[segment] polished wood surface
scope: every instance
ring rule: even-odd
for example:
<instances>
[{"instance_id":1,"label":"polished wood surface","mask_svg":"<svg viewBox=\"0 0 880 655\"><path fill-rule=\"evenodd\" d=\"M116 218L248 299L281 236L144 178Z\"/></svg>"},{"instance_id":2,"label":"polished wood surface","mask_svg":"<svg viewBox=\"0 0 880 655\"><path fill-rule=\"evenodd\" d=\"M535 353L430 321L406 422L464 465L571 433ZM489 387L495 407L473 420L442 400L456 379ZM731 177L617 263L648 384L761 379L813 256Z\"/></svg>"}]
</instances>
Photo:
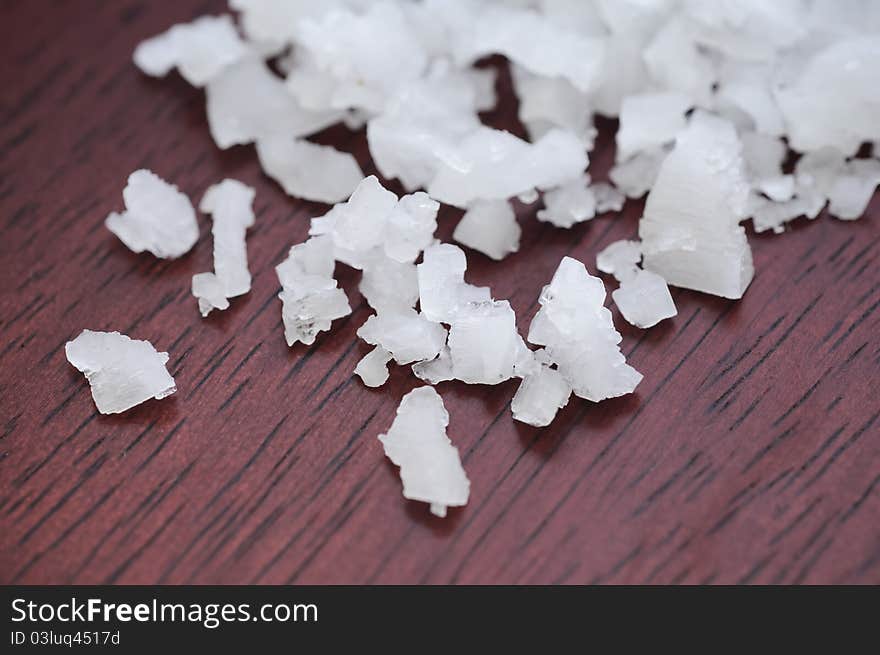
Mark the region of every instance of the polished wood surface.
<instances>
[{"instance_id":1,"label":"polished wood surface","mask_svg":"<svg viewBox=\"0 0 880 655\"><path fill-rule=\"evenodd\" d=\"M351 374L367 347L354 333L370 313L356 290L358 274L341 266L337 272L355 311L309 348L285 346L274 269L290 246L307 238L308 219L327 207L291 199L259 171L253 147L217 150L207 130L203 94L178 79L148 80L130 63L137 41L201 13L222 11L222 2L59 1L4 2L0 190L2 285L0 315L0 582L37 583L786 583L880 583L880 200L876 197L858 222L801 219L783 235L750 235L757 274L742 302L674 290L679 316L646 332L629 327L614 313L628 360L646 376L634 395L598 404L573 399L547 430L513 422L508 407L517 382L488 387L445 382L439 388L451 416L450 433L472 482L471 503L442 520L402 498L400 481L375 437L389 427L399 400L417 382L406 368L395 368L387 386L370 391ZM200 214L201 240L190 254L171 263L131 253L102 225L107 212L120 209L126 176L138 167L149 167L197 200L208 186L229 175L256 187L257 222L248 239L253 291L203 321L189 290L191 274L212 269L209 220ZM537 296L564 254L578 257L594 270L595 254L610 242L635 235L642 204L629 201L621 215L604 215L567 232L536 222L533 207L521 207L522 250L499 264L470 251L468 279L510 299L524 333L535 311ZM117 416L98 415L83 377L65 361L63 345L84 328L121 331L168 351L178 393ZM521 133L507 75L501 66L499 109L485 116L488 123ZM354 152L367 172L372 172L364 135L337 127L317 139ZM602 180L613 158L613 121L599 121L600 137L589 170ZM439 234L448 240L459 214L444 207Z\"/></svg>"}]
</instances>

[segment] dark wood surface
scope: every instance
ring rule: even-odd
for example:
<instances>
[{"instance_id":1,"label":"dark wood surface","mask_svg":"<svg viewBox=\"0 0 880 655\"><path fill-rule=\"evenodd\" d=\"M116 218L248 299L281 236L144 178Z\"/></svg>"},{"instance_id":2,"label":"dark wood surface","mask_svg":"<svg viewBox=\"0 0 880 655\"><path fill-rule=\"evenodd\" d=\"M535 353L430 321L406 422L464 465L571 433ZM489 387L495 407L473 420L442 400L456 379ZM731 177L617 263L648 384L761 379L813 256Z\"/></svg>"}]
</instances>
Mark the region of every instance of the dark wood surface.
<instances>
[{"instance_id":1,"label":"dark wood surface","mask_svg":"<svg viewBox=\"0 0 880 655\"><path fill-rule=\"evenodd\" d=\"M538 430L512 421L509 406L516 382L490 387L445 383L439 387L451 416L450 430L472 483L471 503L442 520L429 516L425 505L404 501L396 470L386 461L376 435L388 429L401 396L416 385L407 368L396 368L385 388L367 390L351 374L367 347L354 333L370 312L356 291L357 273L340 267L338 276L355 310L310 348L285 346L274 267L324 206L292 200L260 173L252 147L220 152L208 136L203 94L178 79L148 80L129 61L137 41L200 13L222 10L222 2L58 2L4 1L0 197L2 284L0 319L0 583L459 583L880 582L880 274L880 200L875 196L867 216L855 223L801 220L783 235L750 235L758 274L740 303L676 289L678 317L646 332L627 327L614 312L628 359L645 376L635 395L595 405L575 398L549 429ZM258 219L248 241L254 286L228 310L201 320L189 289L191 274L211 269L209 221L200 215L202 237L192 253L172 263L132 254L102 226L108 211L122 209L121 192L130 171L147 166L197 200L208 186L229 175L256 187ZM635 235L642 204L630 201L621 215L606 215L566 232L536 222L532 208L521 208L522 251L499 264L469 251L469 279L511 300L524 333L536 309L536 297L564 254L580 258L593 270L596 252L612 241ZM84 328L121 331L168 351L179 392L117 416L98 416L83 376L66 363L62 345ZM364 134L333 127L319 139L356 153L365 170L371 172ZM502 75L500 108L485 117L491 124L521 132L507 77ZM613 122L603 121L590 172L602 180L613 157ZM443 210L439 234L448 240L458 214Z\"/></svg>"}]
</instances>

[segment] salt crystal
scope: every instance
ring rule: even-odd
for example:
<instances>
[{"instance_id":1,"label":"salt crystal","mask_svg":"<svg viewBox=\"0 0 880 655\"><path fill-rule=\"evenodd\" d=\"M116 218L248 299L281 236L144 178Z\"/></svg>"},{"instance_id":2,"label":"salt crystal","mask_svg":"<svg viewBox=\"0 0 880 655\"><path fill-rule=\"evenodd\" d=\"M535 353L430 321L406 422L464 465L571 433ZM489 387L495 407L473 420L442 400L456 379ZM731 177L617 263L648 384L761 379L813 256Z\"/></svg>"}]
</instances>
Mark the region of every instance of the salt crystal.
<instances>
[{"instance_id":1,"label":"salt crystal","mask_svg":"<svg viewBox=\"0 0 880 655\"><path fill-rule=\"evenodd\" d=\"M556 129L551 130L532 145L505 131L482 128L471 133L463 140L443 163L428 189L430 197L460 207L466 207L479 199L506 199L537 189L545 189L562 184L579 176L587 167L587 157L582 144L574 134Z\"/></svg>"},{"instance_id":2,"label":"salt crystal","mask_svg":"<svg viewBox=\"0 0 880 655\"><path fill-rule=\"evenodd\" d=\"M329 329L332 321L350 314L351 309L346 296L332 276L334 266L332 241L326 236L312 238L291 248L287 259L275 268L282 287L279 297L282 301L282 316L287 344L291 346L298 342L308 345L313 344L318 333Z\"/></svg>"},{"instance_id":3,"label":"salt crystal","mask_svg":"<svg viewBox=\"0 0 880 655\"><path fill-rule=\"evenodd\" d=\"M436 358L429 360L413 363L412 370L415 376L424 381L432 385L445 381L453 380L455 377L450 350L448 346L444 346Z\"/></svg>"},{"instance_id":4,"label":"salt crystal","mask_svg":"<svg viewBox=\"0 0 880 655\"><path fill-rule=\"evenodd\" d=\"M757 188L772 201L777 202L782 202L790 200L794 196L795 190L795 179L793 175L778 175L780 176L768 177L758 181Z\"/></svg>"},{"instance_id":5,"label":"salt crystal","mask_svg":"<svg viewBox=\"0 0 880 655\"><path fill-rule=\"evenodd\" d=\"M617 212L621 211L625 203L626 197L622 192L610 184L603 182L591 184L591 189L595 198L596 204L596 214L608 212Z\"/></svg>"},{"instance_id":6,"label":"salt crystal","mask_svg":"<svg viewBox=\"0 0 880 655\"><path fill-rule=\"evenodd\" d=\"M453 239L496 260L500 260L510 254L518 251L521 231L513 209L507 200L486 200L476 202L466 211L453 232Z\"/></svg>"},{"instance_id":7,"label":"salt crystal","mask_svg":"<svg viewBox=\"0 0 880 655\"><path fill-rule=\"evenodd\" d=\"M517 332L515 323L516 317L507 300L467 303L460 307L450 326L448 342L454 378L470 384L497 384L514 376L514 369L520 350L521 338Z\"/></svg>"},{"instance_id":8,"label":"salt crystal","mask_svg":"<svg viewBox=\"0 0 880 655\"><path fill-rule=\"evenodd\" d=\"M489 5L475 16L468 29L458 34L455 56L459 63L469 63L489 54L503 54L511 60L534 74L549 77L560 77L568 81L577 89L585 93L592 91L599 84L604 57L604 44L602 39L584 35L554 21L549 20L536 11Z\"/></svg>"},{"instance_id":9,"label":"salt crystal","mask_svg":"<svg viewBox=\"0 0 880 655\"><path fill-rule=\"evenodd\" d=\"M619 280L630 275L642 258L641 245L638 241L626 240L619 240L610 244L598 253L596 261L597 269L604 273L613 275Z\"/></svg>"},{"instance_id":10,"label":"salt crystal","mask_svg":"<svg viewBox=\"0 0 880 655\"><path fill-rule=\"evenodd\" d=\"M251 287L251 275L248 268L245 236L246 230L254 224L254 215L252 207L255 191L237 180L225 179L220 183L209 188L203 197L199 207L202 212L211 214L213 219L212 234L214 241L214 273L201 273L193 276L192 293L198 300L200 311L203 317L215 308L223 310L229 307L228 299L248 293Z\"/></svg>"},{"instance_id":11,"label":"salt crystal","mask_svg":"<svg viewBox=\"0 0 880 655\"><path fill-rule=\"evenodd\" d=\"M698 48L690 23L684 16L673 16L654 35L651 41L643 51L643 57L650 75L658 86L664 89L683 93L695 104L708 107L711 103L711 90L717 76L710 58Z\"/></svg>"},{"instance_id":12,"label":"salt crystal","mask_svg":"<svg viewBox=\"0 0 880 655\"><path fill-rule=\"evenodd\" d=\"M416 266L412 263L399 262L386 256L382 251L377 249L362 260L363 274L359 287L361 293L370 306L377 310L388 308L399 309L411 308L415 305L419 297L418 280Z\"/></svg>"},{"instance_id":13,"label":"salt crystal","mask_svg":"<svg viewBox=\"0 0 880 655\"><path fill-rule=\"evenodd\" d=\"M587 150L592 148L595 131L592 121L592 109L589 96L578 89L564 78L536 75L515 64L510 64L514 89L519 101L519 119L525 125L532 140L538 139L554 127L562 128L581 138Z\"/></svg>"},{"instance_id":14,"label":"salt crystal","mask_svg":"<svg viewBox=\"0 0 880 655\"><path fill-rule=\"evenodd\" d=\"M274 137L291 139L311 135L340 120L343 112L323 110L319 111L305 109L286 89L283 81L276 77L261 59L247 56L210 80L206 86L207 114L211 134L217 146L223 150L237 144L247 144L258 140Z\"/></svg>"},{"instance_id":15,"label":"salt crystal","mask_svg":"<svg viewBox=\"0 0 880 655\"><path fill-rule=\"evenodd\" d=\"M447 335L446 329L438 323L432 321L410 308L382 308L358 329L357 334L360 338L372 345L380 346L392 354L395 361L399 364L409 364L414 362L432 359L437 356L445 344Z\"/></svg>"},{"instance_id":16,"label":"salt crystal","mask_svg":"<svg viewBox=\"0 0 880 655\"><path fill-rule=\"evenodd\" d=\"M876 63L880 58L880 38L873 35L845 38L831 44L813 56L793 82L777 89L776 97L785 119L789 142L792 148L799 151L812 151L827 146L834 147L846 155L854 154L862 142L880 139L880 123L877 119L877 108L880 104L880 86L877 82Z\"/></svg>"},{"instance_id":17,"label":"salt crystal","mask_svg":"<svg viewBox=\"0 0 880 655\"><path fill-rule=\"evenodd\" d=\"M863 215L877 187L880 183L880 161L873 159L854 159L847 164L846 171L837 177L829 191L829 214L843 220L854 220Z\"/></svg>"},{"instance_id":18,"label":"salt crystal","mask_svg":"<svg viewBox=\"0 0 880 655\"><path fill-rule=\"evenodd\" d=\"M561 228L569 228L578 223L592 219L596 215L597 203L593 189L589 185L589 176L582 176L557 187L548 190L543 194L544 208L537 212L537 220L547 222Z\"/></svg>"},{"instance_id":19,"label":"salt crystal","mask_svg":"<svg viewBox=\"0 0 880 655\"><path fill-rule=\"evenodd\" d=\"M260 163L265 172L279 183L288 195L320 202L335 203L348 198L363 178L363 173L353 156L346 152L341 152L330 146L320 145L279 135L257 139L256 148Z\"/></svg>"},{"instance_id":20,"label":"salt crystal","mask_svg":"<svg viewBox=\"0 0 880 655\"><path fill-rule=\"evenodd\" d=\"M686 126L685 113L691 106L691 100L681 92L657 92L628 96L623 101L620 114L620 126L616 135L617 150L616 155L617 161L625 161L638 152L654 149L673 141L676 135Z\"/></svg>"},{"instance_id":21,"label":"salt crystal","mask_svg":"<svg viewBox=\"0 0 880 655\"><path fill-rule=\"evenodd\" d=\"M166 352L157 352L150 342L143 340L134 340L117 332L105 332L84 330L75 339L66 343L65 352L68 361L85 375L90 385L93 398L99 412L103 414L110 414L123 412L151 398L162 399L176 392L175 381L165 368L169 358Z\"/></svg>"},{"instance_id":22,"label":"salt crystal","mask_svg":"<svg viewBox=\"0 0 880 655\"><path fill-rule=\"evenodd\" d=\"M421 313L429 320L438 322L451 323L460 307L470 301L476 302L490 300L489 289L479 288L464 282L464 275L467 265L466 256L461 249L451 244L442 243L431 246L424 251L423 261L417 267Z\"/></svg>"},{"instance_id":23,"label":"salt crystal","mask_svg":"<svg viewBox=\"0 0 880 655\"><path fill-rule=\"evenodd\" d=\"M172 68L177 67L184 78L194 86L201 87L227 67L249 54L249 49L241 40L230 17L225 16L203 16L188 24L175 25L165 32L140 43L135 50L133 57L135 63L144 73L156 77L164 77Z\"/></svg>"},{"instance_id":24,"label":"salt crystal","mask_svg":"<svg viewBox=\"0 0 880 655\"><path fill-rule=\"evenodd\" d=\"M628 197L633 198L639 198L649 191L654 184L661 165L669 152L667 148L659 147L654 149L640 152L626 161L615 164L609 171L609 177L616 187Z\"/></svg>"},{"instance_id":25,"label":"salt crystal","mask_svg":"<svg viewBox=\"0 0 880 655\"><path fill-rule=\"evenodd\" d=\"M514 419L536 427L545 427L551 423L559 410L567 405L571 394L571 387L560 372L546 365L539 365L535 371L526 375L520 384L511 402L511 408Z\"/></svg>"},{"instance_id":26,"label":"salt crystal","mask_svg":"<svg viewBox=\"0 0 880 655\"><path fill-rule=\"evenodd\" d=\"M431 387L419 387L404 396L397 410L396 416L388 433L378 435L386 455L400 470L404 498L429 503L431 512L437 516L444 517L448 507L463 506L468 502L470 483L461 465L458 449L453 446L446 433L449 417L439 394Z\"/></svg>"},{"instance_id":27,"label":"salt crystal","mask_svg":"<svg viewBox=\"0 0 880 655\"><path fill-rule=\"evenodd\" d=\"M148 251L160 258L177 258L188 252L195 245L199 235L195 211L188 197L179 191L177 187L163 180L149 170L140 169L130 175L123 193L126 210L121 214L113 212L107 217L105 224L129 249L137 253Z\"/></svg>"},{"instance_id":28,"label":"salt crystal","mask_svg":"<svg viewBox=\"0 0 880 655\"><path fill-rule=\"evenodd\" d=\"M316 69L334 84L328 99L329 108L342 109L353 107L373 112L381 111L386 101L401 85L422 75L428 63L426 52L407 22L406 16L398 4L391 2L376 2L367 4L363 13L357 14L345 9L331 10L319 18L301 20L296 30L297 45L307 52ZM293 87L293 92L302 98L302 91Z\"/></svg>"},{"instance_id":29,"label":"salt crystal","mask_svg":"<svg viewBox=\"0 0 880 655\"><path fill-rule=\"evenodd\" d=\"M677 311L666 281L658 275L650 271L637 269L634 275L623 279L619 288L612 292L612 298L626 321L639 328L650 328L665 319L676 315Z\"/></svg>"},{"instance_id":30,"label":"salt crystal","mask_svg":"<svg viewBox=\"0 0 880 655\"><path fill-rule=\"evenodd\" d=\"M391 360L393 355L379 346L378 345L358 362L354 372L360 377L365 386L373 388L383 385L387 380L389 376L387 365Z\"/></svg>"},{"instance_id":31,"label":"salt crystal","mask_svg":"<svg viewBox=\"0 0 880 655\"><path fill-rule=\"evenodd\" d=\"M679 134L674 149L663 162L654 186L648 196L639 228L645 268L661 275L669 284L734 299L742 296L754 273L751 254L744 230L739 223L746 215L749 187L745 177L740 144L733 126L723 119L699 112L694 114L687 129Z\"/></svg>"},{"instance_id":32,"label":"salt crystal","mask_svg":"<svg viewBox=\"0 0 880 655\"><path fill-rule=\"evenodd\" d=\"M545 346L551 360L576 395L595 402L631 393L642 379L642 375L627 364L619 348L621 336L615 329L610 311L604 307L605 291L602 281L590 275L582 263L570 257L564 257L550 283L543 289L539 299L541 307L531 323L528 340L537 345Z\"/></svg>"}]
</instances>

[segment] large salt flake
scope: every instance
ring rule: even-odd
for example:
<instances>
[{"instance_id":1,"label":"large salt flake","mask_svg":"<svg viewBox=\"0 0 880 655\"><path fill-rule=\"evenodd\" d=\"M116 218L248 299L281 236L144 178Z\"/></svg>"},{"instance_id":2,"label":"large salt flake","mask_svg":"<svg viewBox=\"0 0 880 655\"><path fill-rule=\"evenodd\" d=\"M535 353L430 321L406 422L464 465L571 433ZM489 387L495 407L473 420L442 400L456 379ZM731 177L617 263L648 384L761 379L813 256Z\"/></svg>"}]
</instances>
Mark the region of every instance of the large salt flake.
<instances>
[{"instance_id":1,"label":"large salt flake","mask_svg":"<svg viewBox=\"0 0 880 655\"><path fill-rule=\"evenodd\" d=\"M567 405L571 394L571 387L559 371L545 364L539 364L534 371L525 375L511 402L511 410L514 419L536 427L545 427L551 423L559 410Z\"/></svg>"},{"instance_id":2,"label":"large salt flake","mask_svg":"<svg viewBox=\"0 0 880 655\"><path fill-rule=\"evenodd\" d=\"M594 218L597 210L597 201L594 191L589 185L589 176L583 175L559 186L548 190L543 194L544 208L537 212L537 217L539 221L550 223L561 228L570 228L574 225Z\"/></svg>"},{"instance_id":3,"label":"large salt flake","mask_svg":"<svg viewBox=\"0 0 880 655\"><path fill-rule=\"evenodd\" d=\"M409 364L414 362L433 359L438 355L446 342L447 334L446 330L441 324L431 321L411 308L383 308L370 318L357 330L357 335L369 344L379 346L391 353L397 364Z\"/></svg>"},{"instance_id":4,"label":"large salt flake","mask_svg":"<svg viewBox=\"0 0 880 655\"><path fill-rule=\"evenodd\" d=\"M543 289L539 299L541 307L531 323L528 339L531 343L544 346L550 359L577 396L596 402L631 393L642 379L642 375L627 364L619 348L621 337L614 327L610 311L604 307L605 289L601 280L590 275L582 263L570 257L564 257L550 283Z\"/></svg>"},{"instance_id":5,"label":"large salt flake","mask_svg":"<svg viewBox=\"0 0 880 655\"><path fill-rule=\"evenodd\" d=\"M454 378L470 384L497 384L514 376L514 368L521 350L522 340L516 329L516 317L507 300L467 303L458 309L450 328L448 343Z\"/></svg>"},{"instance_id":6,"label":"large salt flake","mask_svg":"<svg viewBox=\"0 0 880 655\"><path fill-rule=\"evenodd\" d=\"M625 161L638 152L649 151L673 141L677 133L686 127L685 112L691 107L691 101L687 96L679 92L661 92L659 93L647 93L629 96L623 100L620 116L620 126L616 136L617 149L616 154L617 161Z\"/></svg>"},{"instance_id":7,"label":"large salt flake","mask_svg":"<svg viewBox=\"0 0 880 655\"><path fill-rule=\"evenodd\" d=\"M262 60L255 57L247 57L226 68L206 85L207 113L210 130L216 144L222 149L271 137L295 138L311 135L340 120L342 116L342 111L320 111L305 109L286 89L283 81L274 75Z\"/></svg>"},{"instance_id":8,"label":"large salt flake","mask_svg":"<svg viewBox=\"0 0 880 655\"><path fill-rule=\"evenodd\" d=\"M446 433L449 417L439 394L431 387L418 387L403 397L389 432L378 435L386 455L399 468L405 498L429 503L431 512L436 516L445 517L447 508L466 505L469 495L470 483L461 465L458 449L453 446Z\"/></svg>"},{"instance_id":9,"label":"large salt flake","mask_svg":"<svg viewBox=\"0 0 880 655\"><path fill-rule=\"evenodd\" d=\"M192 283L192 292L197 299L202 316L207 316L213 308L224 310L229 307L228 299L248 293L251 287L251 275L248 268L245 235L247 229L255 223L252 205L255 193L254 189L234 179L226 179L207 190L200 203L200 211L213 215L212 235L214 239L214 272L195 274Z\"/></svg>"},{"instance_id":10,"label":"large salt flake","mask_svg":"<svg viewBox=\"0 0 880 655\"><path fill-rule=\"evenodd\" d=\"M363 174L354 157L346 152L341 152L330 146L319 145L300 139L293 139L281 134L258 139L256 145L257 153L263 170L280 184L288 195L309 200L328 203L339 202L349 197L363 178Z\"/></svg>"},{"instance_id":11,"label":"large salt flake","mask_svg":"<svg viewBox=\"0 0 880 655\"><path fill-rule=\"evenodd\" d=\"M582 142L572 133L557 129L550 130L535 143L529 143L505 131L482 128L471 133L447 156L427 191L435 199L460 207L466 207L479 199L506 199L530 193L536 189L545 189L562 184L579 176L586 169L588 161Z\"/></svg>"},{"instance_id":12,"label":"large salt flake","mask_svg":"<svg viewBox=\"0 0 880 655\"><path fill-rule=\"evenodd\" d=\"M358 362L354 371L361 379L365 386L370 387L377 387L382 385L387 381L389 374L387 366L393 355L379 346L376 346Z\"/></svg>"},{"instance_id":13,"label":"large salt flake","mask_svg":"<svg viewBox=\"0 0 880 655\"><path fill-rule=\"evenodd\" d=\"M297 44L308 53L315 69L334 82L327 103L329 108L342 109L353 107L372 112L381 111L387 99L402 85L421 76L428 63L426 52L409 25L399 5L391 2L377 2L369 4L364 12L359 14L343 9L328 12L320 19L305 19L299 23L296 33ZM292 92L305 101L303 94L308 92L293 85Z\"/></svg>"},{"instance_id":14,"label":"large salt flake","mask_svg":"<svg viewBox=\"0 0 880 655\"><path fill-rule=\"evenodd\" d=\"M460 307L469 302L478 302L490 300L489 288L477 287L464 282L464 273L467 267L466 256L460 248L451 244L439 243L428 247L424 252L423 261L417 267L420 306L422 314L431 321L451 323Z\"/></svg>"},{"instance_id":15,"label":"large salt flake","mask_svg":"<svg viewBox=\"0 0 880 655\"><path fill-rule=\"evenodd\" d=\"M156 77L165 76L172 68L177 67L183 77L194 86L201 87L226 68L249 54L249 49L241 40L230 17L225 16L203 16L188 24L175 25L165 32L142 42L136 48L133 56L135 64L146 74Z\"/></svg>"},{"instance_id":16,"label":"large salt flake","mask_svg":"<svg viewBox=\"0 0 880 655\"><path fill-rule=\"evenodd\" d=\"M453 232L453 239L496 260L500 260L510 254L518 251L521 231L513 209L507 200L486 200L476 202L466 211Z\"/></svg>"},{"instance_id":17,"label":"large salt flake","mask_svg":"<svg viewBox=\"0 0 880 655\"><path fill-rule=\"evenodd\" d=\"M751 253L744 230L738 223L746 216L749 187L745 177L740 143L732 123L704 113L695 113L688 128L679 134L674 148L662 164L655 184L648 196L639 228L645 268L662 276L669 284L734 299L742 297L754 274Z\"/></svg>"},{"instance_id":18,"label":"large salt flake","mask_svg":"<svg viewBox=\"0 0 880 655\"><path fill-rule=\"evenodd\" d=\"M279 297L282 301L282 316L287 344L292 347L297 341L308 345L313 344L318 333L329 329L332 321L352 313L346 294L337 287L337 282L332 276L334 266L333 245L328 237L313 237L304 243L292 246L287 259L275 268L282 287Z\"/></svg>"},{"instance_id":19,"label":"large salt flake","mask_svg":"<svg viewBox=\"0 0 880 655\"><path fill-rule=\"evenodd\" d=\"M179 191L177 187L163 180L149 170L141 169L132 173L123 192L126 211L120 214L113 212L107 217L105 224L128 248L137 253L148 251L160 258L177 258L188 252L198 240L199 231L194 209L188 197Z\"/></svg>"},{"instance_id":20,"label":"large salt flake","mask_svg":"<svg viewBox=\"0 0 880 655\"><path fill-rule=\"evenodd\" d=\"M828 146L836 148L848 156L854 154L862 142L880 140L880 120L877 115L880 104L880 85L877 73L877 63L880 59L880 37L873 35L840 40L827 47L813 57L793 82L778 89L775 95L783 114L791 147L799 151L809 151Z\"/></svg>"},{"instance_id":21,"label":"large salt flake","mask_svg":"<svg viewBox=\"0 0 880 655\"><path fill-rule=\"evenodd\" d=\"M632 276L623 279L618 289L612 292L612 298L626 321L639 328L650 328L665 319L676 315L677 311L666 281L658 275L646 270L636 269Z\"/></svg>"},{"instance_id":22,"label":"large salt flake","mask_svg":"<svg viewBox=\"0 0 880 655\"><path fill-rule=\"evenodd\" d=\"M69 362L85 375L90 385L93 398L99 412L103 414L110 414L123 412L151 398L161 399L176 392L175 381L165 368L170 356L164 352L159 352L146 340L134 340L117 332L103 332L84 330L81 334L65 345L65 353Z\"/></svg>"}]
</instances>

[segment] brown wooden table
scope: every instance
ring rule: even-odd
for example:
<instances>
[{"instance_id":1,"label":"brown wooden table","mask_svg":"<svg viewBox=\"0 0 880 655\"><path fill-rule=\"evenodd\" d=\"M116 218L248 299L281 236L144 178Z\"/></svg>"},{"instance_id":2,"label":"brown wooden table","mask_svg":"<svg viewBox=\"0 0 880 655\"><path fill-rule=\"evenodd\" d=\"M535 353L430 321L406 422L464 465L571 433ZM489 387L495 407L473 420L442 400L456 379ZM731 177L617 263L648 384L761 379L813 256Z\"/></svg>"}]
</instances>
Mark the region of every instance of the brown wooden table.
<instances>
[{"instance_id":1,"label":"brown wooden table","mask_svg":"<svg viewBox=\"0 0 880 655\"><path fill-rule=\"evenodd\" d=\"M750 235L757 274L743 301L732 302L686 291L673 291L680 315L647 332L628 327L614 311L629 361L646 376L635 395L595 405L575 398L547 430L513 422L508 407L517 382L490 387L445 383L439 387L451 416L450 433L472 482L471 503L442 520L401 497L401 484L375 436L389 428L399 399L416 384L407 368L396 368L387 386L371 391L351 376L356 362L369 348L354 335L370 312L356 291L358 274L341 266L338 274L355 310L310 348L284 345L274 268L290 245L306 239L309 219L327 207L291 199L260 173L252 147L218 151L207 132L203 94L178 79L148 80L129 61L135 43L176 23L224 7L222 2L57 1L4 2L0 190L2 286L0 322L0 583L459 583L880 582L880 288L880 199L858 223L801 219L783 235ZM209 221L200 215L202 237L192 253L171 263L130 253L102 224L109 211L121 209L126 175L147 166L197 200L208 186L229 175L257 187L257 221L248 241L254 284L252 292L203 321L189 290L191 274L212 269ZM621 215L606 215L566 232L535 221L536 206L521 209L522 251L498 264L470 251L468 279L511 301L525 333L540 290L566 253L594 266L596 252L614 240L635 235L642 204L630 201ZM168 351L179 393L115 417L98 415L82 376L65 361L63 344L84 328L121 331ZM333 127L319 139L355 152L365 171L372 172L364 135ZM613 123L602 120L590 170L602 180L613 158ZM486 121L521 133L508 78L502 76L500 106ZM443 209L439 234L448 240L458 214Z\"/></svg>"}]
</instances>

